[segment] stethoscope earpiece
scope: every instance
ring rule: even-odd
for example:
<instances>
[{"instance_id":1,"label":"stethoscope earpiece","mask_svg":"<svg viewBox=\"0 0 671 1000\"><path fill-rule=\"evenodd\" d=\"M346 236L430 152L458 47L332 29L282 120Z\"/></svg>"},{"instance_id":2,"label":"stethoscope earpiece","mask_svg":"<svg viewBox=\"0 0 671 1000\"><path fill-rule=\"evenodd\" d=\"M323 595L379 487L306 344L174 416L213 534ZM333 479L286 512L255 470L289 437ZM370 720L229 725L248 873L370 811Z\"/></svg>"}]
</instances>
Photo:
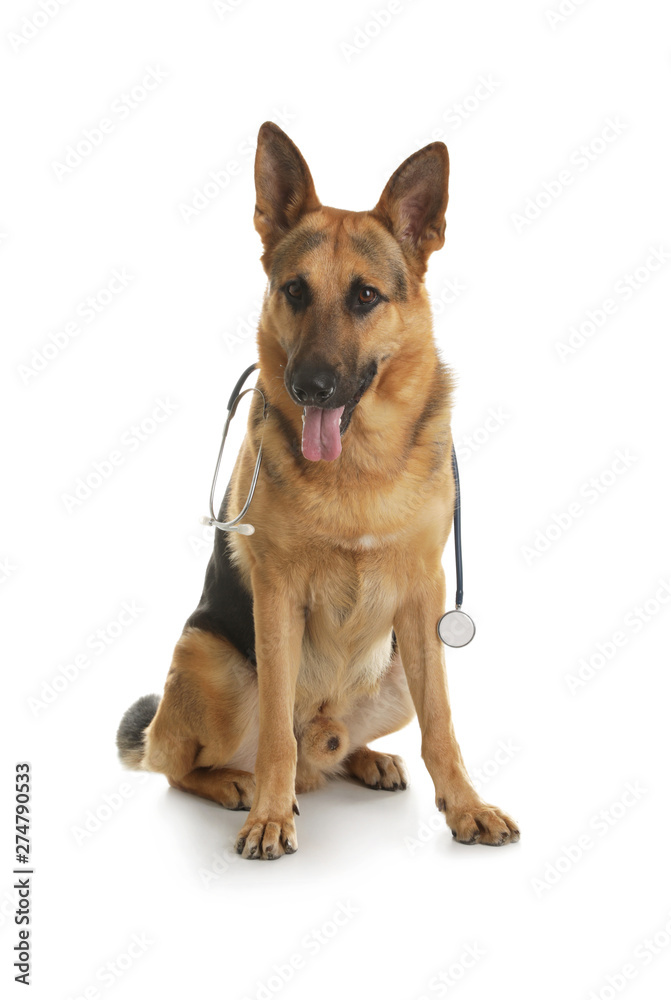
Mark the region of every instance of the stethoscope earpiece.
<instances>
[{"instance_id":1,"label":"stethoscope earpiece","mask_svg":"<svg viewBox=\"0 0 671 1000\"><path fill-rule=\"evenodd\" d=\"M218 528L225 531L237 533L243 535L252 535L255 531L254 526L250 524L234 524L230 522L221 522L209 516L201 516L200 523L206 526Z\"/></svg>"}]
</instances>

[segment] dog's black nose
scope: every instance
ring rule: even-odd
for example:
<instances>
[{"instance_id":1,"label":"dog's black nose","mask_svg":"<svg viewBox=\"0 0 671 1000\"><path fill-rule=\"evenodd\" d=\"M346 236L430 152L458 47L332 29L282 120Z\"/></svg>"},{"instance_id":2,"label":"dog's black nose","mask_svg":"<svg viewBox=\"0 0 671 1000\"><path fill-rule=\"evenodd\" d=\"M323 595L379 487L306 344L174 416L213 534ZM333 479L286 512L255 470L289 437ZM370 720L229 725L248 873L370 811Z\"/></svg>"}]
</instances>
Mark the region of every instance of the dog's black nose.
<instances>
[{"instance_id":1,"label":"dog's black nose","mask_svg":"<svg viewBox=\"0 0 671 1000\"><path fill-rule=\"evenodd\" d=\"M326 369L309 366L303 366L294 372L291 383L291 388L295 399L303 406L323 406L335 392L337 381L335 373Z\"/></svg>"}]
</instances>

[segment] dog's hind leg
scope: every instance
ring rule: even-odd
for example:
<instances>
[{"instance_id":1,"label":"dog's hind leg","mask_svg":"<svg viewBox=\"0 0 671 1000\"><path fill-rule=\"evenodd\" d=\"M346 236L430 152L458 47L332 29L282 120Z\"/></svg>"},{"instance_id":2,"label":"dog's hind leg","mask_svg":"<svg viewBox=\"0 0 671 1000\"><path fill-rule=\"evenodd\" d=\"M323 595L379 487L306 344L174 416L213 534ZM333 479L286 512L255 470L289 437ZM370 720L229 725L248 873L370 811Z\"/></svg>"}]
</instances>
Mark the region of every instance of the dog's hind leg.
<instances>
[{"instance_id":1,"label":"dog's hind leg","mask_svg":"<svg viewBox=\"0 0 671 1000\"><path fill-rule=\"evenodd\" d=\"M178 641L162 698L146 696L129 709L120 725L117 740L122 761L128 766L164 774L173 786L213 800L231 809L249 808L254 791L253 767L258 727L258 699L255 675L249 663L224 639L201 629L187 628Z\"/></svg>"},{"instance_id":2,"label":"dog's hind leg","mask_svg":"<svg viewBox=\"0 0 671 1000\"><path fill-rule=\"evenodd\" d=\"M168 777L169 784L175 788L210 799L231 810L250 810L255 788L255 779L252 773L231 768L220 768L214 769L197 767L178 780Z\"/></svg>"},{"instance_id":3,"label":"dog's hind leg","mask_svg":"<svg viewBox=\"0 0 671 1000\"><path fill-rule=\"evenodd\" d=\"M345 761L344 768L347 773L372 788L389 790L406 789L408 778L403 760L396 755L371 750L366 744L373 740L401 729L412 719L415 713L399 654L395 650L388 668L382 679L377 695L363 698L344 720L350 734L350 745L354 748Z\"/></svg>"}]
</instances>

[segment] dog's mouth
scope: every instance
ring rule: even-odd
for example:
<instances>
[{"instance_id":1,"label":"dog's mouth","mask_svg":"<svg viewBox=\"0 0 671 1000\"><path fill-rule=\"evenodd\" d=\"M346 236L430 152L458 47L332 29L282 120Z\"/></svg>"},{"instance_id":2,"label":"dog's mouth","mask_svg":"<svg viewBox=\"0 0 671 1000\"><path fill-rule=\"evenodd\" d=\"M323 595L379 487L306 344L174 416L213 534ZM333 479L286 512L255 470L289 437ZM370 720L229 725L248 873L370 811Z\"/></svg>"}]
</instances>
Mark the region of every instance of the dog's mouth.
<instances>
[{"instance_id":1,"label":"dog's mouth","mask_svg":"<svg viewBox=\"0 0 671 1000\"><path fill-rule=\"evenodd\" d=\"M353 412L372 382L377 371L377 362L369 367L354 396L342 406L330 408L311 406L303 407L303 426L301 446L303 457L310 461L334 461L342 452L342 437L350 423Z\"/></svg>"}]
</instances>

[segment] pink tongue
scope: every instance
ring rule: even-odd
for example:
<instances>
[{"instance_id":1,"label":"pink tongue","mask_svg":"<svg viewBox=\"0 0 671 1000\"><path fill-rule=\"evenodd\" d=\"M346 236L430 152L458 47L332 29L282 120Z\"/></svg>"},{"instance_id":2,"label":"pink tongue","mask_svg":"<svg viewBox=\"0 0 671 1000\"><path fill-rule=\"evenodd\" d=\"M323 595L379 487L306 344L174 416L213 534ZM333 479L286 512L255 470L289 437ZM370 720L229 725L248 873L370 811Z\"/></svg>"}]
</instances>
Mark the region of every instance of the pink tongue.
<instances>
[{"instance_id":1,"label":"pink tongue","mask_svg":"<svg viewBox=\"0 0 671 1000\"><path fill-rule=\"evenodd\" d=\"M304 457L311 461L325 460L331 461L337 458L341 452L341 443L339 422L345 407L333 409L324 409L317 407L304 407L304 413L302 443L302 452Z\"/></svg>"}]
</instances>

